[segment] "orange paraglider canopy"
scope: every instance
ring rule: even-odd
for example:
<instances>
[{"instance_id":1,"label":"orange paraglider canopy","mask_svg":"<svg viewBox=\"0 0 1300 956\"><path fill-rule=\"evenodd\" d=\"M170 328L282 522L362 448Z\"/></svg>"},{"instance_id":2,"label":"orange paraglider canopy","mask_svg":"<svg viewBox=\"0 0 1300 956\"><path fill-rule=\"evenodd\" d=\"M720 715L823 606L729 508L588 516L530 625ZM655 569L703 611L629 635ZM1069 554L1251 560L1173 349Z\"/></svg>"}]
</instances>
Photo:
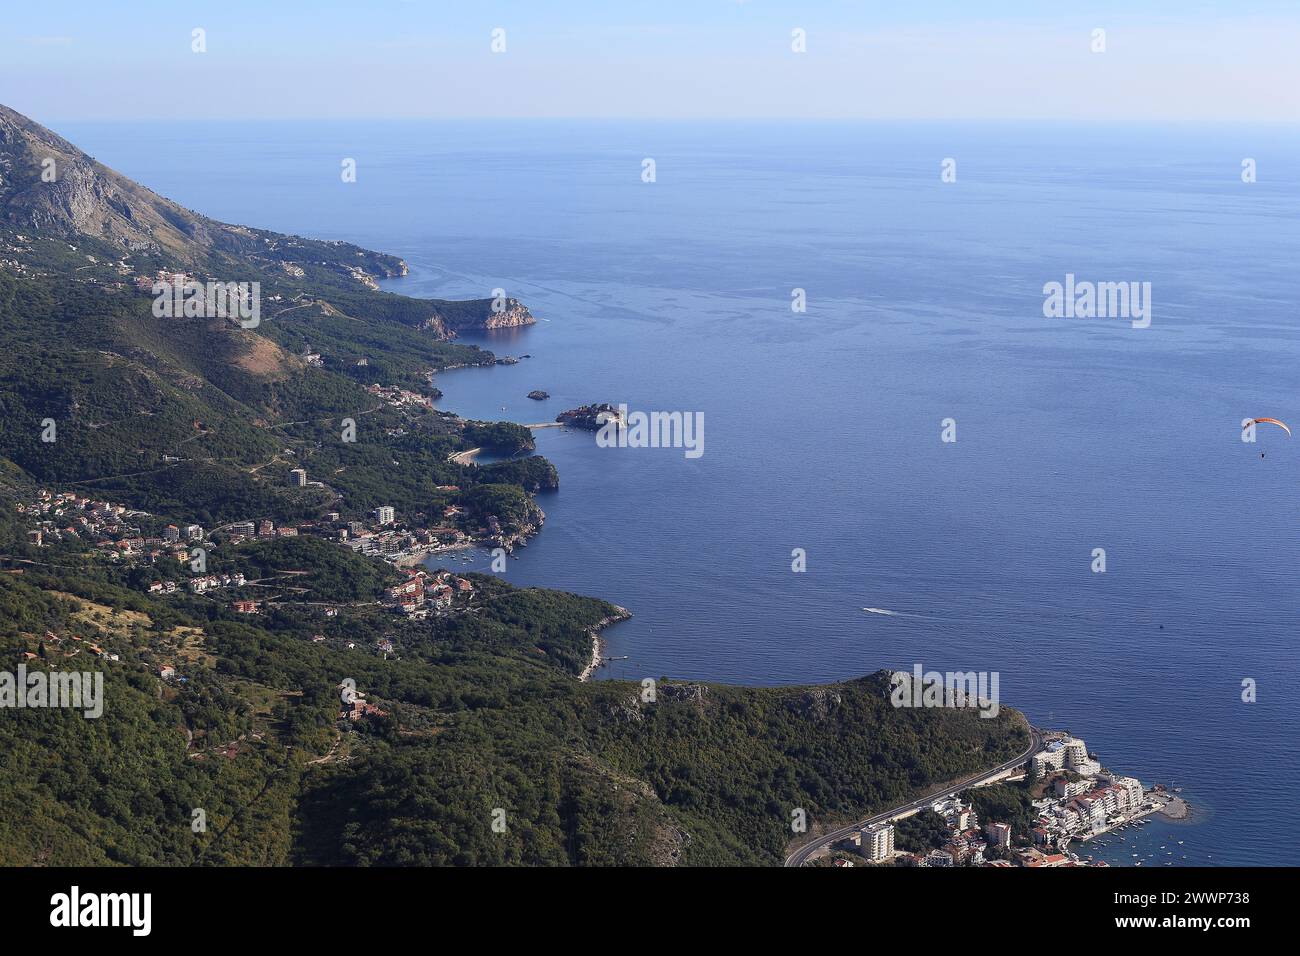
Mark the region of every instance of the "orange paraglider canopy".
<instances>
[{"instance_id":1,"label":"orange paraglider canopy","mask_svg":"<svg viewBox=\"0 0 1300 956\"><path fill-rule=\"evenodd\" d=\"M1285 430L1289 437L1291 437L1291 429L1283 422L1275 418L1263 417L1265 418L1256 418L1252 420L1255 423L1270 423L1278 426Z\"/></svg>"}]
</instances>

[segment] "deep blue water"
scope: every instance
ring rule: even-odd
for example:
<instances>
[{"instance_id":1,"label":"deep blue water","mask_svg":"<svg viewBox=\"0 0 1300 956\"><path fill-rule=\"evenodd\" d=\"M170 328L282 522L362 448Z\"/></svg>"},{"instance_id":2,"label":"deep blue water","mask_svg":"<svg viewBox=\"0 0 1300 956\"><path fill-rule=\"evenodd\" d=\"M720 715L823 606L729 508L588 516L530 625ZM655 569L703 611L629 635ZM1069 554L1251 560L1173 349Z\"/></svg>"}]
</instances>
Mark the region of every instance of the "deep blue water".
<instances>
[{"instance_id":1,"label":"deep blue water","mask_svg":"<svg viewBox=\"0 0 1300 956\"><path fill-rule=\"evenodd\" d=\"M110 165L191 207L225 220L353 242L405 256L413 274L386 287L411 295L485 297L497 286L526 301L543 322L479 340L500 353L533 356L517 365L442 374L443 406L468 416L535 422L587 401L627 402L633 409L703 411L706 454L694 461L671 449L597 449L591 434L541 429L537 448L558 465L562 489L540 497L548 523L506 572L509 581L595 594L630 608L635 618L608 631L611 677L670 676L765 684L843 679L885 667L1000 671L1002 700L1043 726L1071 728L1110 766L1152 782L1182 784L1197 816L1189 823L1152 822L1142 834L1161 863L1295 863L1288 797L1297 784L1295 623L1300 619L1300 445L1266 426L1256 446L1238 440L1243 416L1299 419L1300 133L1296 128L865 124L479 123L64 125L60 131ZM1041 286L1070 272L1086 280L1152 282L1153 324L1043 318ZM358 159L358 183L340 183L340 158ZM1259 183L1240 182L1242 157L1258 160ZM958 159L958 182L940 183L942 158ZM1242 678L1258 680L1259 702L1240 702ZM807 289L808 313L790 312L793 287ZM807 549L808 572L791 573L791 549ZM957 443L940 442L940 421L957 419ZM642 158L657 160L657 183L640 182ZM1090 572L1093 548L1107 550L1107 573ZM524 398L535 387L554 396L540 405ZM1112 862L1132 860L1112 839Z\"/></svg>"}]
</instances>

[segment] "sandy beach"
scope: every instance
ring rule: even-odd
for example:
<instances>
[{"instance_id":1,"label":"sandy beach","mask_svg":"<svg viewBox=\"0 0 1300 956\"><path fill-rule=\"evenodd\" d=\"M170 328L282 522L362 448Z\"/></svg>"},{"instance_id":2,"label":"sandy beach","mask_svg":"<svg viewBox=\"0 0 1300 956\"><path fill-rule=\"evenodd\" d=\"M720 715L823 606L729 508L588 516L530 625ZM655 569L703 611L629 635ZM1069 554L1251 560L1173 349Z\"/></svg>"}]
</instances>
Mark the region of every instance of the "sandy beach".
<instances>
[{"instance_id":1,"label":"sandy beach","mask_svg":"<svg viewBox=\"0 0 1300 956\"><path fill-rule=\"evenodd\" d=\"M465 465L472 464L477 456L485 450L481 447L477 447L449 455L448 461L456 464Z\"/></svg>"}]
</instances>

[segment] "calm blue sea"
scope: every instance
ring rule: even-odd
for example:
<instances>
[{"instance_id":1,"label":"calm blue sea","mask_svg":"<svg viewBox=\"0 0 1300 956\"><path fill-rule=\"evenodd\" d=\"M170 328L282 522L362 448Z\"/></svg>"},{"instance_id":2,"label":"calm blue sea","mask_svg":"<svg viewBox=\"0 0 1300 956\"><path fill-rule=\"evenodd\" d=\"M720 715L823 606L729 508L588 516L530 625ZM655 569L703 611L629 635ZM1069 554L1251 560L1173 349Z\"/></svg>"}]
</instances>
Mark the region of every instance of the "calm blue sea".
<instances>
[{"instance_id":1,"label":"calm blue sea","mask_svg":"<svg viewBox=\"0 0 1300 956\"><path fill-rule=\"evenodd\" d=\"M189 206L227 221L355 242L406 257L413 273L387 287L413 296L482 297L501 286L543 319L536 326L479 340L500 353L533 356L514 366L443 374L444 406L467 416L535 423L586 401L626 402L632 409L704 412L705 454L695 461L672 449L598 449L591 434L542 429L537 447L560 468L561 490L541 497L545 531L509 565L508 580L598 595L630 608L635 618L609 631L610 677L668 676L764 684L840 680L884 667L999 671L1001 698L1042 726L1072 729L1113 768L1183 788L1196 813L1188 823L1153 822L1139 834L1146 864L1296 863L1289 799L1300 779L1296 737L1300 595L1300 442L1266 426L1255 446L1238 440L1243 416L1300 420L1300 131L1286 127L485 122L471 123L60 125L58 130L108 164ZM1043 318L1043 284L1069 274L1097 281L1150 281L1153 322ZM357 159L358 182L340 182L342 158ZM1242 158L1257 160L1258 183L1240 181ZM1258 681L1258 703L1241 702L1242 679ZM1133 848L1103 849L1114 863L1134 863ZM943 158L957 160L957 182L939 181ZM791 573L793 548L807 550L807 573ZM956 419L957 442L940 442L942 419ZM793 288L806 289L807 313L790 311ZM1094 548L1106 549L1107 573L1091 572ZM657 182L640 181L645 157L655 159ZM524 398L534 388L552 393L544 404Z\"/></svg>"}]
</instances>

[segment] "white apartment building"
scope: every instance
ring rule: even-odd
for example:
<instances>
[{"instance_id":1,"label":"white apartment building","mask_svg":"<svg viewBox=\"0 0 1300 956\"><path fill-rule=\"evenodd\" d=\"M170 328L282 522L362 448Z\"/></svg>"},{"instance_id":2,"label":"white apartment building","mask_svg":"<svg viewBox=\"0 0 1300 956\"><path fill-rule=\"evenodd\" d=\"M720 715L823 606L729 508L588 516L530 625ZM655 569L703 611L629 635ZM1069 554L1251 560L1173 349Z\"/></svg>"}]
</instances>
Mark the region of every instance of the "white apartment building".
<instances>
[{"instance_id":1,"label":"white apartment building","mask_svg":"<svg viewBox=\"0 0 1300 956\"><path fill-rule=\"evenodd\" d=\"M875 824L860 831L860 845L862 854L871 862L879 862L891 858L895 848L894 844L895 832L892 824Z\"/></svg>"},{"instance_id":2,"label":"white apartment building","mask_svg":"<svg viewBox=\"0 0 1300 956\"><path fill-rule=\"evenodd\" d=\"M1084 776L1093 776L1101 770L1098 763L1089 759L1085 742L1074 737L1048 743L1045 750L1036 755L1030 764L1037 775L1043 776L1050 772L1068 769L1074 770Z\"/></svg>"},{"instance_id":3,"label":"white apartment building","mask_svg":"<svg viewBox=\"0 0 1300 956\"><path fill-rule=\"evenodd\" d=\"M1066 799L1078 796L1088 792L1091 788L1091 784L1086 780L1070 781L1063 778L1058 778L1054 784L1054 790L1057 797Z\"/></svg>"},{"instance_id":4,"label":"white apartment building","mask_svg":"<svg viewBox=\"0 0 1300 956\"><path fill-rule=\"evenodd\" d=\"M1048 773L1063 769L1065 760L1065 751L1060 742L1052 742L1041 752L1032 757L1031 765L1033 772L1039 776L1044 776Z\"/></svg>"},{"instance_id":5,"label":"white apartment building","mask_svg":"<svg viewBox=\"0 0 1300 956\"><path fill-rule=\"evenodd\" d=\"M1106 828L1107 811L1103 800L1092 795L1085 795L1076 799L1071 806L1078 812L1080 820L1079 827L1082 832L1086 833Z\"/></svg>"},{"instance_id":6,"label":"white apartment building","mask_svg":"<svg viewBox=\"0 0 1300 956\"><path fill-rule=\"evenodd\" d=\"M1140 782L1134 778L1107 773L1100 775L1099 782L1120 788L1124 791L1127 797L1127 805L1131 808L1137 808L1141 806L1143 799L1144 791Z\"/></svg>"},{"instance_id":7,"label":"white apartment building","mask_svg":"<svg viewBox=\"0 0 1300 956\"><path fill-rule=\"evenodd\" d=\"M1011 828L1009 824L997 822L988 824L985 831L990 843L995 846L1005 848L1010 847L1011 833Z\"/></svg>"}]
</instances>

